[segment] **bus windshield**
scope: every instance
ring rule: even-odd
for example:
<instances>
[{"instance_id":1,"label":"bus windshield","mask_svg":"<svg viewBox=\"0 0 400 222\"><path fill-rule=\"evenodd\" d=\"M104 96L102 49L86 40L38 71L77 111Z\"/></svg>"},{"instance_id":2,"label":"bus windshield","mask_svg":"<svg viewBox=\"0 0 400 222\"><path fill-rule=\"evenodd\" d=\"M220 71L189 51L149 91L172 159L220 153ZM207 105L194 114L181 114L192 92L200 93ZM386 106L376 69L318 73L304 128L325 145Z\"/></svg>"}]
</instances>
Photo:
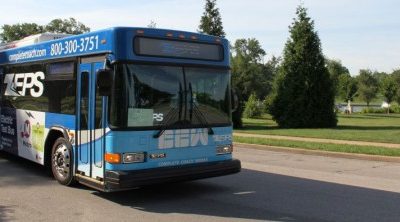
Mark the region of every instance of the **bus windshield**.
<instances>
[{"instance_id":1,"label":"bus windshield","mask_svg":"<svg viewBox=\"0 0 400 222\"><path fill-rule=\"evenodd\" d=\"M159 128L167 125L173 128L189 128L198 127L230 125L230 75L229 70L225 69L198 68L192 67L147 65L126 64L118 64L116 68L115 79L110 104L110 123L113 128L130 128L134 127L147 128Z\"/></svg>"}]
</instances>

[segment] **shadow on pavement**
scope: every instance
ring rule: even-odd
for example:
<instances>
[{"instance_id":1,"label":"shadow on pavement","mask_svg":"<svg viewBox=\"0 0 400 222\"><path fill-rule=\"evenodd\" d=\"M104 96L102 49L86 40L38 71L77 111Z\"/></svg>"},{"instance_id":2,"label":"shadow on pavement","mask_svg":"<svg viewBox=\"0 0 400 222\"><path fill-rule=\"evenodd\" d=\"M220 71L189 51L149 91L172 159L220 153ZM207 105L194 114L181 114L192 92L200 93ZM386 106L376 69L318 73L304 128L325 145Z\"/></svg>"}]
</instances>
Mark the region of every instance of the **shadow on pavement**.
<instances>
[{"instance_id":1,"label":"shadow on pavement","mask_svg":"<svg viewBox=\"0 0 400 222\"><path fill-rule=\"evenodd\" d=\"M244 169L240 174L187 183L161 185L123 192L113 193L94 193L100 197L119 204L148 212L164 214L176 213L214 216L228 218L237 218L282 221L397 221L400 217L400 194L396 193L375 190L298 178Z\"/></svg>"},{"instance_id":2,"label":"shadow on pavement","mask_svg":"<svg viewBox=\"0 0 400 222\"><path fill-rule=\"evenodd\" d=\"M14 211L11 207L7 206L0 205L0 221L11 221L13 220L12 215L14 212Z\"/></svg>"},{"instance_id":3,"label":"shadow on pavement","mask_svg":"<svg viewBox=\"0 0 400 222\"><path fill-rule=\"evenodd\" d=\"M0 187L13 186L31 186L50 182L54 182L53 178L47 172L45 167L20 157L14 156L10 154L4 152L0 152Z\"/></svg>"},{"instance_id":4,"label":"shadow on pavement","mask_svg":"<svg viewBox=\"0 0 400 222\"><path fill-rule=\"evenodd\" d=\"M290 221L397 221L400 217L400 194L396 193L350 186L292 177L245 169L241 173L229 176L184 183L157 185L129 191L110 193L104 193L88 190L87 193L100 197L97 201L105 200L123 206L149 213L161 214L167 220L173 214L178 214L202 216L214 216L229 220L234 218L260 220ZM35 186L42 186L52 182L56 186L60 186L51 177L47 176L43 167L21 159L0 153L0 189L5 186L25 186L35 192ZM0 202L0 221L12 220L13 208L9 206L1 205L6 203ZM119 208L117 214L122 212L136 214L125 210L125 208ZM73 189L64 189L69 192L77 192ZM79 191L87 188L78 186ZM79 198L72 200L79 202Z\"/></svg>"}]
</instances>

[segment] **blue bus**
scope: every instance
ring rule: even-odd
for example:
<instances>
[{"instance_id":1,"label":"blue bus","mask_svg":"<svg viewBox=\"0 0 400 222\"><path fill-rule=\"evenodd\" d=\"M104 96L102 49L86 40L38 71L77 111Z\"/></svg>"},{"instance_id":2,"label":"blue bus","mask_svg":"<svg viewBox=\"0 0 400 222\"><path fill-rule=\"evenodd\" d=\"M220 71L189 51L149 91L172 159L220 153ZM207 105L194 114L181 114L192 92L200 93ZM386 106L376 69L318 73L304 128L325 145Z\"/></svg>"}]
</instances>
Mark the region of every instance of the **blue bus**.
<instances>
[{"instance_id":1,"label":"blue bus","mask_svg":"<svg viewBox=\"0 0 400 222\"><path fill-rule=\"evenodd\" d=\"M98 190L106 192L129 189L151 184L191 180L237 173L241 168L240 161L232 158L232 130L231 113L234 107L231 90L229 64L229 42L224 38L180 31L157 29L117 27L4 50L0 52L1 102L0 150L48 166L58 183L69 185L78 182Z\"/></svg>"}]
</instances>

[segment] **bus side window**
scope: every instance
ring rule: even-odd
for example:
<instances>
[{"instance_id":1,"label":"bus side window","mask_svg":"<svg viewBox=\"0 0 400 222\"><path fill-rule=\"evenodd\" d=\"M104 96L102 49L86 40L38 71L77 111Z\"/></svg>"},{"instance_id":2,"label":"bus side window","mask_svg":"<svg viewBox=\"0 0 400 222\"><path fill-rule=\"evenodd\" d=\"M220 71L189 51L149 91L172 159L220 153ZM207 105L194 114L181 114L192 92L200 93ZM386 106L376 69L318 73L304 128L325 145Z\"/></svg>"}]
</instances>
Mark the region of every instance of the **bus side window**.
<instances>
[{"instance_id":1,"label":"bus side window","mask_svg":"<svg viewBox=\"0 0 400 222\"><path fill-rule=\"evenodd\" d=\"M88 96L89 84L89 73L87 72L82 72L81 75L81 89L80 108L81 112L80 119L80 129L83 130L87 130L88 128L88 104L89 100Z\"/></svg>"},{"instance_id":2,"label":"bus side window","mask_svg":"<svg viewBox=\"0 0 400 222\"><path fill-rule=\"evenodd\" d=\"M102 96L99 96L97 90L96 90L95 107L95 129L101 129L102 127Z\"/></svg>"}]
</instances>

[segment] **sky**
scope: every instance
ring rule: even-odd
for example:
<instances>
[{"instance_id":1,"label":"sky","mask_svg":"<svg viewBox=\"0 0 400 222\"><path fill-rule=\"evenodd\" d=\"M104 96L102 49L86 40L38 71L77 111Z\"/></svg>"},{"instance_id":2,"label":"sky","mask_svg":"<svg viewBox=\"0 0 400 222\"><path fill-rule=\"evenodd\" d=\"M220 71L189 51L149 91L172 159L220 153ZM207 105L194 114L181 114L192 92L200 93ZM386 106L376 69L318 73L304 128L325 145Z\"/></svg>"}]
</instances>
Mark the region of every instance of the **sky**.
<instances>
[{"instance_id":1,"label":"sky","mask_svg":"<svg viewBox=\"0 0 400 222\"><path fill-rule=\"evenodd\" d=\"M225 32L227 33L226 38L232 42L240 38L257 38L267 54L265 62L272 56L281 56L285 44L289 36L289 27L295 16L296 7L302 2L308 10L309 16L315 21L315 29L318 33L321 40L323 52L326 57L339 60L349 69L352 75L357 75L360 69L370 69L375 71L390 72L400 67L400 0L336 0L332 1L312 0L217 0L217 6L220 11ZM7 1L3 0L1 4L0 25L31 22L43 25L56 18L67 18L72 17L94 30L117 26L146 27L153 20L158 28L172 29L196 32L204 9L205 0L115 0L109 1L95 0L19 0Z\"/></svg>"}]
</instances>

